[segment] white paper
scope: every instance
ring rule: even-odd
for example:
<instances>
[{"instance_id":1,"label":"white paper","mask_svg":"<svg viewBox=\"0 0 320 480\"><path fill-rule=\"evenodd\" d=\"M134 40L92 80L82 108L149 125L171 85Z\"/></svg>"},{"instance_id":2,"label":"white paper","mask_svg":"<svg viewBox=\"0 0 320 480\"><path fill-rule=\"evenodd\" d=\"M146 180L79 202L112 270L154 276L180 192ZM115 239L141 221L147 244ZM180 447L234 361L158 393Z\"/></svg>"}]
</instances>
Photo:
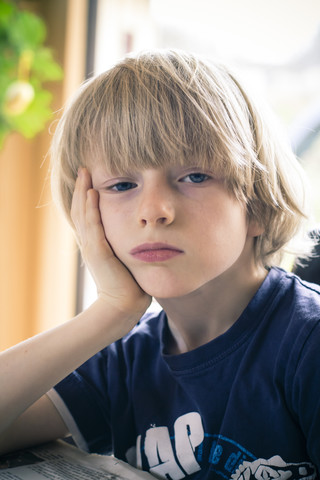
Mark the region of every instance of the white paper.
<instances>
[{"instance_id":1,"label":"white paper","mask_svg":"<svg viewBox=\"0 0 320 480\"><path fill-rule=\"evenodd\" d=\"M62 441L57 441L46 445L12 454L7 455L0 458L0 479L3 480L137 480L141 479L150 480L156 478L151 475L136 469L112 456L92 455L86 453Z\"/></svg>"}]
</instances>

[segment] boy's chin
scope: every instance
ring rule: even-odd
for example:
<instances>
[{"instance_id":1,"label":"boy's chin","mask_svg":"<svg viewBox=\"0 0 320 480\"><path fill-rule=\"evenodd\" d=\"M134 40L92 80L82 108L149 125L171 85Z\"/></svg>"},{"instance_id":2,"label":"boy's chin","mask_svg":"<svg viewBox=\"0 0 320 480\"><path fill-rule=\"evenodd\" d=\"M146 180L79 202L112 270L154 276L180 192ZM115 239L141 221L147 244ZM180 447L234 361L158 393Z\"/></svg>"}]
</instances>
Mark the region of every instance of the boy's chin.
<instances>
[{"instance_id":1,"label":"boy's chin","mask_svg":"<svg viewBox=\"0 0 320 480\"><path fill-rule=\"evenodd\" d=\"M168 288L168 286L164 286L162 287L160 286L142 285L140 283L140 287L149 295L157 300L161 300L169 299L178 298L185 295L186 293L184 289L180 289L176 287L174 288Z\"/></svg>"},{"instance_id":2,"label":"boy's chin","mask_svg":"<svg viewBox=\"0 0 320 480\"><path fill-rule=\"evenodd\" d=\"M140 283L140 287L149 295L157 300L161 305L161 302L170 299L177 299L181 298L186 297L196 291L198 287L194 287L182 285L157 285L153 286L149 284L150 285L141 285Z\"/></svg>"},{"instance_id":3,"label":"boy's chin","mask_svg":"<svg viewBox=\"0 0 320 480\"><path fill-rule=\"evenodd\" d=\"M154 272L150 275L141 274L141 272L135 272L134 278L139 285L141 289L149 295L157 300L161 300L182 298L201 290L211 279L207 280L204 276L198 277L179 274L171 274L168 272L163 273L160 269L158 272Z\"/></svg>"}]
</instances>

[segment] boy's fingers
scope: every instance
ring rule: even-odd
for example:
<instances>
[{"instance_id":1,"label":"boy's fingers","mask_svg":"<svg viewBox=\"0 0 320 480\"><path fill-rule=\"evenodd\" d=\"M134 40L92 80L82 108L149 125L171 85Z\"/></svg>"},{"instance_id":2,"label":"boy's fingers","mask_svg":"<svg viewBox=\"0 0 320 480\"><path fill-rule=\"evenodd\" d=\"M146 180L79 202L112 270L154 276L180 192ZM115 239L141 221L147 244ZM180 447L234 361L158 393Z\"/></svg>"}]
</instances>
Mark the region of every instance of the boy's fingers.
<instances>
[{"instance_id":1,"label":"boy's fingers","mask_svg":"<svg viewBox=\"0 0 320 480\"><path fill-rule=\"evenodd\" d=\"M72 201L71 212L71 217L77 232L79 238L82 245L86 240L86 211L87 191L92 188L92 184L91 177L89 173L86 168L81 168L77 177Z\"/></svg>"},{"instance_id":2,"label":"boy's fingers","mask_svg":"<svg viewBox=\"0 0 320 480\"><path fill-rule=\"evenodd\" d=\"M92 251L98 254L98 256L102 254L108 256L113 254L111 249L105 237L105 234L101 219L100 211L99 206L99 195L97 191L93 189L89 189L87 192L86 207L86 224L87 244L88 248L92 247Z\"/></svg>"}]
</instances>

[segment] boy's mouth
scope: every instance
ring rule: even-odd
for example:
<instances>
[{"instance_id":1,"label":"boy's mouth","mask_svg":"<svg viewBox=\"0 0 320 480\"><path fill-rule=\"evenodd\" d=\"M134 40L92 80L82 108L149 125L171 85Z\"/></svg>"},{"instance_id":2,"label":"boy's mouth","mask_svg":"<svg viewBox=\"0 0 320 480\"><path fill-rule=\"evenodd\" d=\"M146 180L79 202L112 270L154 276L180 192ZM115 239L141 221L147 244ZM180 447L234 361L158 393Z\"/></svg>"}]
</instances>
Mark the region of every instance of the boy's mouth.
<instances>
[{"instance_id":1,"label":"boy's mouth","mask_svg":"<svg viewBox=\"0 0 320 480\"><path fill-rule=\"evenodd\" d=\"M160 262L165 261L184 253L181 249L171 245L163 243L145 243L134 248L129 252L133 257L146 262Z\"/></svg>"}]
</instances>

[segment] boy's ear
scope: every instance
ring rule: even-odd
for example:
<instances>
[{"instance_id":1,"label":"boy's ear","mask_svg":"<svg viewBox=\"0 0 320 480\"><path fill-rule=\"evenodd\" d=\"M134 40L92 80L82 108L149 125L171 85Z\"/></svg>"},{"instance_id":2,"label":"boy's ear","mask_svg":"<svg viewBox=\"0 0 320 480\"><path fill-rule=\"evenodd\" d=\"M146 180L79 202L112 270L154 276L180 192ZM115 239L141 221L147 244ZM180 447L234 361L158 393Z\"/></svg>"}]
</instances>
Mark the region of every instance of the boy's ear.
<instances>
[{"instance_id":1,"label":"boy's ear","mask_svg":"<svg viewBox=\"0 0 320 480\"><path fill-rule=\"evenodd\" d=\"M263 234L265 230L265 229L257 220L253 219L249 219L248 226L248 236L253 237L257 237Z\"/></svg>"}]
</instances>

